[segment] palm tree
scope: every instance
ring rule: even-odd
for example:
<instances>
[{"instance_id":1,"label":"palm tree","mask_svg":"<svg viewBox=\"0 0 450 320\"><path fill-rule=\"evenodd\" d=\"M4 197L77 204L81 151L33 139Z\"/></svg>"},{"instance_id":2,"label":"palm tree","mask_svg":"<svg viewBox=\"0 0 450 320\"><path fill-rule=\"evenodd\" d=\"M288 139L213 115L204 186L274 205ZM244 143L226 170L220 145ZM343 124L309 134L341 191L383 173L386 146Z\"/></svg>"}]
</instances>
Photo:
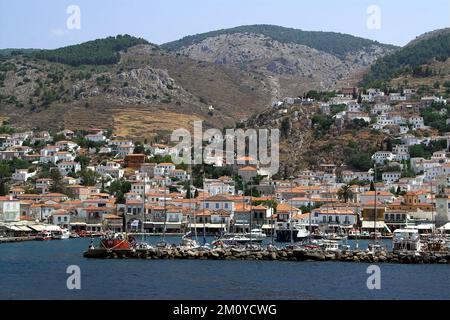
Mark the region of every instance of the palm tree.
<instances>
[{"instance_id":1,"label":"palm tree","mask_svg":"<svg viewBox=\"0 0 450 320\"><path fill-rule=\"evenodd\" d=\"M349 202L348 201L353 199L353 193L350 186L348 185L343 185L338 192L338 197L340 200L344 200L345 203Z\"/></svg>"}]
</instances>

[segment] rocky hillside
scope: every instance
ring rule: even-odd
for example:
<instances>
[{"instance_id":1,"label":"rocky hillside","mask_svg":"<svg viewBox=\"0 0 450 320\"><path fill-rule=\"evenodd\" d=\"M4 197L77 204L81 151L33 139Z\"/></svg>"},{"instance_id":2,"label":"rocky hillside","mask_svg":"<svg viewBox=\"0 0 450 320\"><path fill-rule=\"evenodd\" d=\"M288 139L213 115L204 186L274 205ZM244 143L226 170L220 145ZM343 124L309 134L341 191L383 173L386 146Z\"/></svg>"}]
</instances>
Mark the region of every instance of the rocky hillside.
<instances>
[{"instance_id":1,"label":"rocky hillside","mask_svg":"<svg viewBox=\"0 0 450 320\"><path fill-rule=\"evenodd\" d=\"M234 66L249 73L255 78L265 82L276 99L291 95L298 96L311 89L322 90L328 90L347 82L353 83L360 78L361 72L368 68L375 60L394 50L395 47L364 39L336 33L318 32L312 32L266 25L254 25L216 31L184 38L178 41L166 44L161 47L197 60L205 61L221 65Z\"/></svg>"},{"instance_id":2,"label":"rocky hillside","mask_svg":"<svg viewBox=\"0 0 450 320\"><path fill-rule=\"evenodd\" d=\"M371 166L371 156L374 152L383 148L388 135L370 130L366 124L356 123L349 123L339 128L330 116L322 114L318 105L290 105L284 104L277 108L270 108L248 119L244 124L244 128L265 128L272 129L276 128L280 130L280 169L278 173L279 177L287 178L292 175L297 174L302 170L311 169L320 169L320 165L333 163L339 166L343 165L353 169L367 171ZM340 167L340 171L346 167Z\"/></svg>"},{"instance_id":3,"label":"rocky hillside","mask_svg":"<svg viewBox=\"0 0 450 320\"><path fill-rule=\"evenodd\" d=\"M181 126L191 126L193 120L205 120L206 125L221 127L234 124L238 120L246 117L266 107L270 101L269 91L264 88L259 81L236 69L225 68L210 63L197 61L161 50L159 47L139 40L140 45L131 40L131 46L124 46L123 38L116 44L114 38L108 38L84 44L56 50L35 51L24 53L16 52L5 57L0 62L0 116L11 123L25 127L62 128L113 127L116 133L134 137L151 137L159 133L166 133Z\"/></svg>"}]
</instances>

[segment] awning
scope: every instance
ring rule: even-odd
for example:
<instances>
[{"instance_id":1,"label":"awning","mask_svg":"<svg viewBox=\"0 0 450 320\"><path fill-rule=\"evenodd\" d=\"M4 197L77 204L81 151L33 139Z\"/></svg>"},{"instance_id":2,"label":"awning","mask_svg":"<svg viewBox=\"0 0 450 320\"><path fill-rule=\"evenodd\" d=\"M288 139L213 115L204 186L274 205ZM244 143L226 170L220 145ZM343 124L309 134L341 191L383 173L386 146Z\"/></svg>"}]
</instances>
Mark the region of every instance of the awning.
<instances>
[{"instance_id":1,"label":"awning","mask_svg":"<svg viewBox=\"0 0 450 320\"><path fill-rule=\"evenodd\" d=\"M61 231L61 228L59 226L53 225L46 225L44 226L43 226L45 231Z\"/></svg>"},{"instance_id":2,"label":"awning","mask_svg":"<svg viewBox=\"0 0 450 320\"><path fill-rule=\"evenodd\" d=\"M429 223L427 224L410 225L409 225L405 227L405 229L409 229L426 230L432 230L434 228L434 224Z\"/></svg>"},{"instance_id":3,"label":"awning","mask_svg":"<svg viewBox=\"0 0 450 320\"><path fill-rule=\"evenodd\" d=\"M28 232L33 231L33 230L26 226L16 226L20 229L22 230L20 231Z\"/></svg>"},{"instance_id":4,"label":"awning","mask_svg":"<svg viewBox=\"0 0 450 320\"><path fill-rule=\"evenodd\" d=\"M189 223L188 228L193 228L200 229L204 227L206 228L213 229L222 229L226 228L226 224L218 224L206 223L204 224L200 223L198 224L190 224Z\"/></svg>"},{"instance_id":5,"label":"awning","mask_svg":"<svg viewBox=\"0 0 450 320\"><path fill-rule=\"evenodd\" d=\"M8 226L5 227L8 229L14 231L22 231L19 227L12 225Z\"/></svg>"},{"instance_id":6,"label":"awning","mask_svg":"<svg viewBox=\"0 0 450 320\"><path fill-rule=\"evenodd\" d=\"M28 227L36 231L40 232L46 230L45 226L41 225L31 225Z\"/></svg>"}]
</instances>

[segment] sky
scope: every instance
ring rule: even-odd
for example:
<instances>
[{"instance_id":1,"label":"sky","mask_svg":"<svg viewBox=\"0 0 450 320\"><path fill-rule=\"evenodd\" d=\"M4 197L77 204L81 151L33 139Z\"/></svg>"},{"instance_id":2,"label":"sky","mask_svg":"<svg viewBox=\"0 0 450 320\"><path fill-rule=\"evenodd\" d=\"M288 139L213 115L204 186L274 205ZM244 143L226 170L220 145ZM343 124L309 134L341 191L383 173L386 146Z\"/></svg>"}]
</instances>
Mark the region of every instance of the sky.
<instances>
[{"instance_id":1,"label":"sky","mask_svg":"<svg viewBox=\"0 0 450 320\"><path fill-rule=\"evenodd\" d=\"M119 34L127 34L144 38L153 43L160 44L179 39L185 36L219 29L252 24L271 24L311 31L331 31L345 33L378 41L402 46L422 33L450 26L450 0L313 0L144 0L0 0L0 48L55 48ZM80 12L70 10L74 4Z\"/></svg>"}]
</instances>

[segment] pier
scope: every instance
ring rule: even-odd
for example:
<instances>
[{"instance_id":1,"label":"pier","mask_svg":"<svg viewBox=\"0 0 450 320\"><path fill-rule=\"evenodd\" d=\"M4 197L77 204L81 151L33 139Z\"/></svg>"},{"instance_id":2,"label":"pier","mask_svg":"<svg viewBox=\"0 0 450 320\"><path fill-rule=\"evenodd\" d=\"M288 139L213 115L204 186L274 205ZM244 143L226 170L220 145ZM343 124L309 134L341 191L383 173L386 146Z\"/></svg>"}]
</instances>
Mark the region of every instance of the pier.
<instances>
[{"instance_id":1,"label":"pier","mask_svg":"<svg viewBox=\"0 0 450 320\"><path fill-rule=\"evenodd\" d=\"M16 242L31 241L36 239L36 237L34 236L27 236L23 237L1 237L0 239L0 243L7 243Z\"/></svg>"},{"instance_id":2,"label":"pier","mask_svg":"<svg viewBox=\"0 0 450 320\"><path fill-rule=\"evenodd\" d=\"M313 250L282 248L272 248L258 250L231 248L197 249L178 247L171 247L169 248L161 248L126 250L90 249L83 254L85 258L110 259L136 259L159 260L179 259L216 260L241 260L264 261L331 261L352 262L375 263L392 263L415 264L450 264L450 252L388 252L384 251L374 252L369 252L360 250L328 252L321 250Z\"/></svg>"}]
</instances>

